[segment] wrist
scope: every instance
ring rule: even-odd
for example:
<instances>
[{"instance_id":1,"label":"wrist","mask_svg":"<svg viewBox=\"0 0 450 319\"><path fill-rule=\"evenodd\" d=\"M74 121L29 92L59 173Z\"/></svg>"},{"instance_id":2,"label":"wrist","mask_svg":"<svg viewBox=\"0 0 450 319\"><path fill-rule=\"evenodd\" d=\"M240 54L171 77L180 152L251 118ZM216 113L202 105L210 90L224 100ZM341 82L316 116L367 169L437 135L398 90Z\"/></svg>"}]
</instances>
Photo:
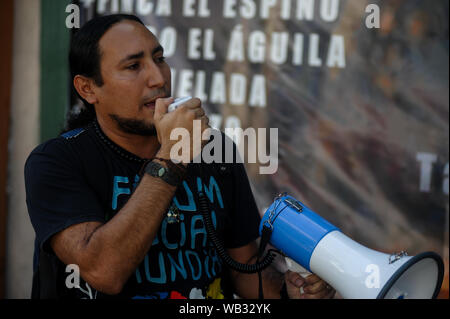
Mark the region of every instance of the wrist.
<instances>
[{"instance_id":1,"label":"wrist","mask_svg":"<svg viewBox=\"0 0 450 319\"><path fill-rule=\"evenodd\" d=\"M154 159L154 160L149 161L144 165L143 169L143 173L144 173L153 177L158 178L171 185L177 187L183 180L183 176L177 172L175 172L171 166L163 160L158 160Z\"/></svg>"},{"instance_id":2,"label":"wrist","mask_svg":"<svg viewBox=\"0 0 450 319\"><path fill-rule=\"evenodd\" d=\"M187 173L187 168L181 163L176 164L172 161L173 160L156 157L152 160L155 162L164 164L164 167L167 167L172 173L176 174L179 178L183 179L186 177Z\"/></svg>"},{"instance_id":3,"label":"wrist","mask_svg":"<svg viewBox=\"0 0 450 319\"><path fill-rule=\"evenodd\" d=\"M165 146L161 146L160 150L156 153L155 157L154 157L157 162L158 160L158 163L164 162L164 165L167 166L167 162L170 161L175 165L180 165L184 167L185 169L188 165L188 163L180 162L180 163L172 161L171 154L170 156L171 151L171 147Z\"/></svg>"},{"instance_id":4,"label":"wrist","mask_svg":"<svg viewBox=\"0 0 450 319\"><path fill-rule=\"evenodd\" d=\"M166 158L166 159L170 159L170 148L169 148L166 146L161 146L157 153L156 153L155 157Z\"/></svg>"}]
</instances>

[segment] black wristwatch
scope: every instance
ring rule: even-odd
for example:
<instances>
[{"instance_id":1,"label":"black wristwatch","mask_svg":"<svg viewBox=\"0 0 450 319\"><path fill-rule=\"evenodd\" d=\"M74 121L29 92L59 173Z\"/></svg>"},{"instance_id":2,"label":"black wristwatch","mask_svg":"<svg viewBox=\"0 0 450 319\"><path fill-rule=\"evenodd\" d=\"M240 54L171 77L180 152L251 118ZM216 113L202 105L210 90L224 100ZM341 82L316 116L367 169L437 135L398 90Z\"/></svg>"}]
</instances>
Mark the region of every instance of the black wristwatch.
<instances>
[{"instance_id":1,"label":"black wristwatch","mask_svg":"<svg viewBox=\"0 0 450 319\"><path fill-rule=\"evenodd\" d=\"M173 186L178 186L182 181L181 177L162 165L153 161L149 161L151 162L148 162L144 170L146 174L148 174L151 176L162 179L164 181L169 184Z\"/></svg>"}]
</instances>

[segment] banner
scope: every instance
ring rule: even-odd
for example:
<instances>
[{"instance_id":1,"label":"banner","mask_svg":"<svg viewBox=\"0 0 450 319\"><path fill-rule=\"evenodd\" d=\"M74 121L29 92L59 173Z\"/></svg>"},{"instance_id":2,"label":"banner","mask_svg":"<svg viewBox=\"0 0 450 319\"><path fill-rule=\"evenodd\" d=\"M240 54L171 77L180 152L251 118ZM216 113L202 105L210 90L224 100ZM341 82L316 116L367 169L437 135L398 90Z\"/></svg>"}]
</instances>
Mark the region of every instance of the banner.
<instances>
[{"instance_id":1,"label":"banner","mask_svg":"<svg viewBox=\"0 0 450 319\"><path fill-rule=\"evenodd\" d=\"M257 202L262 214L278 193L285 191L303 202L354 239L371 248L391 253L406 250L411 255L430 250L438 252L446 259L446 273L448 277L449 181L449 82L448 1L376 0L184 0L84 0L73 3L80 7L82 23L95 16L113 13L128 13L138 15L161 42L172 71L173 97L194 96L201 99L213 126L222 130L229 128L278 128L278 167L274 174L260 174L261 161L246 164Z\"/></svg>"}]
</instances>

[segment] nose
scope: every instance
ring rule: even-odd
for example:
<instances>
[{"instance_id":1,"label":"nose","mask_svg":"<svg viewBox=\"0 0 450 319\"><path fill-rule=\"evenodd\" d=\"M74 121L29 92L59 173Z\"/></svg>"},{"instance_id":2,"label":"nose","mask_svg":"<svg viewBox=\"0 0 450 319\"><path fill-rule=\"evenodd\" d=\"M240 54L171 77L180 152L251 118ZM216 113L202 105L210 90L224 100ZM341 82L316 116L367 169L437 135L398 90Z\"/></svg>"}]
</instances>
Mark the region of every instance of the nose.
<instances>
[{"instance_id":1,"label":"nose","mask_svg":"<svg viewBox=\"0 0 450 319\"><path fill-rule=\"evenodd\" d=\"M155 87L164 87L165 83L166 82L161 69L160 68L156 63L152 61L148 64L146 78L147 76L147 83L148 87L152 88Z\"/></svg>"}]
</instances>

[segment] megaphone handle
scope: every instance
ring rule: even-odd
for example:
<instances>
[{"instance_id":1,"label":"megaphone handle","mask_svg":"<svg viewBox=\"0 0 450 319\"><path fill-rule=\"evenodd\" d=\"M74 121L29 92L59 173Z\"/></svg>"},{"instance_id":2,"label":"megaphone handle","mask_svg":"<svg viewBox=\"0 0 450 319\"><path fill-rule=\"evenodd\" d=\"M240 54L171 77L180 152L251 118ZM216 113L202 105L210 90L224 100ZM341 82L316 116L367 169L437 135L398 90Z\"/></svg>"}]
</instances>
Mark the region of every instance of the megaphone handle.
<instances>
[{"instance_id":1,"label":"megaphone handle","mask_svg":"<svg viewBox=\"0 0 450 319\"><path fill-rule=\"evenodd\" d=\"M305 272L297 272L305 279L311 275L313 274L307 271ZM300 293L303 294L305 293L303 287L304 286L300 287Z\"/></svg>"},{"instance_id":2,"label":"megaphone handle","mask_svg":"<svg viewBox=\"0 0 450 319\"><path fill-rule=\"evenodd\" d=\"M309 276L313 274L312 273L308 271L303 267L288 257L285 257L285 259L287 266L290 271L295 272L299 274L305 279ZM304 294L304 290L302 286L300 289L300 293L303 294Z\"/></svg>"}]
</instances>

